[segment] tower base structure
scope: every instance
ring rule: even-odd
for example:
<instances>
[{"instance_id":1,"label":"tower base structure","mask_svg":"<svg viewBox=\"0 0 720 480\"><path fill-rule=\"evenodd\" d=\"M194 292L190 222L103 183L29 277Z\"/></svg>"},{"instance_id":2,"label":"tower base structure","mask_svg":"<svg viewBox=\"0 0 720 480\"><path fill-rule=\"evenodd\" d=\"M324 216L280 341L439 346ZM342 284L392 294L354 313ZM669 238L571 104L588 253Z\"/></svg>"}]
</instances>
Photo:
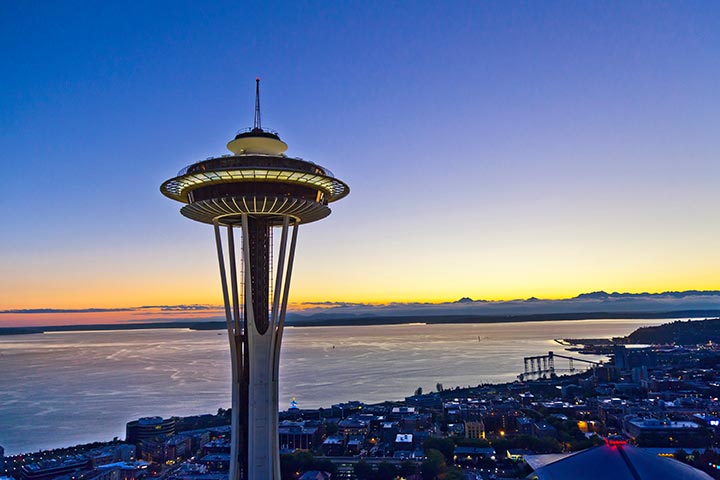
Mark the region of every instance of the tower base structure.
<instances>
[{"instance_id":1,"label":"tower base structure","mask_svg":"<svg viewBox=\"0 0 720 480\"><path fill-rule=\"evenodd\" d=\"M253 479L262 480L280 480L278 437L278 387L280 352L299 223L287 216L272 218L243 214L232 221L215 219L214 226L228 337L230 345L232 378L231 455L229 480ZM281 231L274 282L272 277L273 249L273 226L279 223ZM236 229L241 231L239 263L235 235ZM227 244L223 245L223 230Z\"/></svg>"}]
</instances>

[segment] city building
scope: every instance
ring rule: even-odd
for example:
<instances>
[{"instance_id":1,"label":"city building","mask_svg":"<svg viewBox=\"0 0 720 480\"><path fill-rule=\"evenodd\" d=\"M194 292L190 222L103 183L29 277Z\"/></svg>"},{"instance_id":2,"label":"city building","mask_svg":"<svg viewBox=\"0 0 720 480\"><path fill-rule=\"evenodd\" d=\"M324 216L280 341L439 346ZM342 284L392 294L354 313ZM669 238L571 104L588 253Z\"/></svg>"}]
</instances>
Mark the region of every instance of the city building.
<instances>
[{"instance_id":1,"label":"city building","mask_svg":"<svg viewBox=\"0 0 720 480\"><path fill-rule=\"evenodd\" d=\"M320 440L320 427L306 425L305 422L297 422L285 421L280 423L279 428L279 441L280 449L292 452L296 450L311 450L315 448Z\"/></svg>"},{"instance_id":2,"label":"city building","mask_svg":"<svg viewBox=\"0 0 720 480\"><path fill-rule=\"evenodd\" d=\"M230 465L230 454L217 453L215 454L210 454L203 457L199 460L199 463L207 467L209 471L216 472L225 472L229 471Z\"/></svg>"},{"instance_id":3,"label":"city building","mask_svg":"<svg viewBox=\"0 0 720 480\"><path fill-rule=\"evenodd\" d=\"M133 444L137 444L143 440L151 439L160 436L170 436L175 434L176 428L176 418L163 419L162 417L144 417L126 424L126 442Z\"/></svg>"},{"instance_id":4,"label":"city building","mask_svg":"<svg viewBox=\"0 0 720 480\"><path fill-rule=\"evenodd\" d=\"M453 459L457 464L475 466L482 459L486 459L494 458L496 453L493 447L477 447L459 446L454 449L453 455Z\"/></svg>"},{"instance_id":5,"label":"city building","mask_svg":"<svg viewBox=\"0 0 720 480\"><path fill-rule=\"evenodd\" d=\"M345 449L345 437L341 435L329 435L325 440L322 445L322 451L325 455L330 456L340 456L344 455Z\"/></svg>"},{"instance_id":6,"label":"city building","mask_svg":"<svg viewBox=\"0 0 720 480\"><path fill-rule=\"evenodd\" d=\"M136 452L136 446L128 444L118 444L97 448L84 453L85 456L89 458L92 466L96 468L102 466L112 464L117 464L127 462L132 462L135 460Z\"/></svg>"},{"instance_id":7,"label":"city building","mask_svg":"<svg viewBox=\"0 0 720 480\"><path fill-rule=\"evenodd\" d=\"M347 441L346 450L348 455L359 455L363 448L364 442L365 444L365 439L364 435L351 435Z\"/></svg>"},{"instance_id":8,"label":"city building","mask_svg":"<svg viewBox=\"0 0 720 480\"><path fill-rule=\"evenodd\" d=\"M338 422L339 431L346 435L368 434L369 422L362 418L356 416L352 416Z\"/></svg>"},{"instance_id":9,"label":"city building","mask_svg":"<svg viewBox=\"0 0 720 480\"><path fill-rule=\"evenodd\" d=\"M229 479L280 480L278 421L278 395L279 357L299 225L323 219L332 212L327 205L349 194L348 186L333 176L330 171L314 163L284 155L287 146L275 132L261 128L259 81L257 78L254 126L251 130L240 133L226 145L233 154L207 159L193 164L162 184L160 192L172 199L184 203L180 213L193 220L213 225L214 229L231 355L232 383L232 429ZM279 253L274 259L273 227L280 227ZM240 230L240 262L236 260L235 229ZM227 249L223 247L222 229L226 232Z\"/></svg>"},{"instance_id":10,"label":"city building","mask_svg":"<svg viewBox=\"0 0 720 480\"><path fill-rule=\"evenodd\" d=\"M67 456L63 458L54 458L40 461L35 463L23 465L20 471L20 476L22 480L49 480L63 475L75 473L85 470L89 470L91 466L89 457L81 456Z\"/></svg>"},{"instance_id":11,"label":"city building","mask_svg":"<svg viewBox=\"0 0 720 480\"><path fill-rule=\"evenodd\" d=\"M139 461L135 462L117 462L100 466L95 470L108 480L137 480L146 476L147 474L148 463L143 461ZM101 479L93 479L97 480Z\"/></svg>"},{"instance_id":12,"label":"city building","mask_svg":"<svg viewBox=\"0 0 720 480\"><path fill-rule=\"evenodd\" d=\"M533 425L533 435L539 438L555 438L557 435L557 430L551 425L545 422L535 422Z\"/></svg>"},{"instance_id":13,"label":"city building","mask_svg":"<svg viewBox=\"0 0 720 480\"><path fill-rule=\"evenodd\" d=\"M534 427L534 422L531 418L525 417L518 417L517 420L518 430L518 434L523 435L533 435Z\"/></svg>"},{"instance_id":14,"label":"city building","mask_svg":"<svg viewBox=\"0 0 720 480\"><path fill-rule=\"evenodd\" d=\"M662 420L653 418L648 419L628 416L625 420L625 432L638 446L657 447L671 446L690 447L704 447L709 446L710 438L709 431L700 425L690 421L674 421L666 419Z\"/></svg>"},{"instance_id":15,"label":"city building","mask_svg":"<svg viewBox=\"0 0 720 480\"><path fill-rule=\"evenodd\" d=\"M464 424L464 433L466 438L479 439L485 439L485 429L484 424L481 420L479 421L466 421Z\"/></svg>"},{"instance_id":16,"label":"city building","mask_svg":"<svg viewBox=\"0 0 720 480\"><path fill-rule=\"evenodd\" d=\"M225 453L229 454L231 449L230 439L226 438L218 438L220 439L215 439L204 444L202 449L203 455L213 454L218 453Z\"/></svg>"},{"instance_id":17,"label":"city building","mask_svg":"<svg viewBox=\"0 0 720 480\"><path fill-rule=\"evenodd\" d=\"M413 434L397 434L395 439L394 446L395 450L406 451L413 451Z\"/></svg>"}]
</instances>

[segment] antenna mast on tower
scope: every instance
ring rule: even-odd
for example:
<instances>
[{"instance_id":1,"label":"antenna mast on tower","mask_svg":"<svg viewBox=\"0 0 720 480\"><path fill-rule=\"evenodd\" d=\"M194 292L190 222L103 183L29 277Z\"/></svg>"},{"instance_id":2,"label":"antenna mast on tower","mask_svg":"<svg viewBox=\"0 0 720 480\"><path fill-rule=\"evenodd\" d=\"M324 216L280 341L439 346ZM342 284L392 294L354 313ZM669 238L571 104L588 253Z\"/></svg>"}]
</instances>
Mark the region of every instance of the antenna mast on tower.
<instances>
[{"instance_id":1,"label":"antenna mast on tower","mask_svg":"<svg viewBox=\"0 0 720 480\"><path fill-rule=\"evenodd\" d=\"M262 130L261 125L260 99L259 86L260 78L256 76L256 89L255 108L254 125L253 130Z\"/></svg>"}]
</instances>

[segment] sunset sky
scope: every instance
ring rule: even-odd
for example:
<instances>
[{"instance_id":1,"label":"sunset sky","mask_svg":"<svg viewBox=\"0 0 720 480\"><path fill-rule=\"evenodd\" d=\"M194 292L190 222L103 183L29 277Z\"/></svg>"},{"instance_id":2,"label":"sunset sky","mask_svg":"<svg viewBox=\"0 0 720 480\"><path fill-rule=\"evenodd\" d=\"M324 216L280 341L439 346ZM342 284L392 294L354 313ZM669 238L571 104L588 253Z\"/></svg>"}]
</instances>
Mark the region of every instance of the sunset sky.
<instances>
[{"instance_id":1,"label":"sunset sky","mask_svg":"<svg viewBox=\"0 0 720 480\"><path fill-rule=\"evenodd\" d=\"M160 195L159 185L189 163L227 152L224 146L238 130L252 125L254 77L262 77L263 124L279 132L289 152L328 167L352 189L327 220L301 227L291 295L292 302L441 302L467 297L488 299L561 298L597 290L632 292L720 288L720 2L75 2L5 2L0 10L0 150L3 178L0 237L0 309L127 307L146 305L219 304L221 300L212 229L180 216L178 204Z\"/></svg>"}]
</instances>

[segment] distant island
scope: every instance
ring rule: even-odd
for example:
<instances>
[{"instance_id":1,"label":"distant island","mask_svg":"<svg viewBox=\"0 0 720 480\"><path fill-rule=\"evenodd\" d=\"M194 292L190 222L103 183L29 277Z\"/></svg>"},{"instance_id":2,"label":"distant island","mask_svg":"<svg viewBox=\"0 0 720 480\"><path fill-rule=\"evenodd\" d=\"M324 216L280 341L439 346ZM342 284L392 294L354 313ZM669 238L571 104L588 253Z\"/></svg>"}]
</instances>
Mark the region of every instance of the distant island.
<instances>
[{"instance_id":1,"label":"distant island","mask_svg":"<svg viewBox=\"0 0 720 480\"><path fill-rule=\"evenodd\" d=\"M666 344L689 345L702 345L710 343L720 343L720 318L716 318L699 321L677 321L657 326L639 328L624 338L625 342L631 344L644 344L661 345Z\"/></svg>"},{"instance_id":2,"label":"distant island","mask_svg":"<svg viewBox=\"0 0 720 480\"><path fill-rule=\"evenodd\" d=\"M606 355L612 354L615 345L650 345L661 346L666 345L689 346L696 346L720 343L720 318L711 318L711 319L688 321L679 320L656 326L640 327L625 337L605 338L568 338L555 341L566 347L567 350L585 354Z\"/></svg>"}]
</instances>

